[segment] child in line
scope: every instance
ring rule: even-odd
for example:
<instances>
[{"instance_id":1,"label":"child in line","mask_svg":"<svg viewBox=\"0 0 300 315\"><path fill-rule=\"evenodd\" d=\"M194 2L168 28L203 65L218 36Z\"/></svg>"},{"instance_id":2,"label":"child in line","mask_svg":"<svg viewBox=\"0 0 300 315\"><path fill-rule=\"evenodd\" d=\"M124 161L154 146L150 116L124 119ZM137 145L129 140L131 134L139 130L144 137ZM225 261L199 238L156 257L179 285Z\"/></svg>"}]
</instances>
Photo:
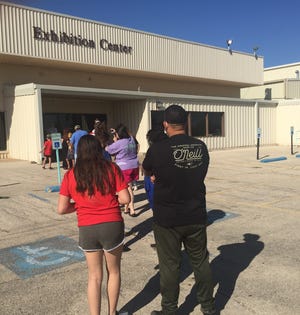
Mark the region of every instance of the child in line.
<instances>
[{"instance_id":1,"label":"child in line","mask_svg":"<svg viewBox=\"0 0 300 315\"><path fill-rule=\"evenodd\" d=\"M154 143L160 141L161 141L167 138L167 136L162 129L151 129L147 132L146 136L148 143L149 147ZM145 175L144 178L144 185L147 196L149 203L150 208L153 209L153 204L154 184L154 180L155 180L154 176L149 176Z\"/></svg>"},{"instance_id":2,"label":"child in line","mask_svg":"<svg viewBox=\"0 0 300 315\"><path fill-rule=\"evenodd\" d=\"M68 148L66 160L67 165L67 169L72 169L70 168L74 167L75 162L74 151L72 143L71 144L70 139L72 135L72 134L70 131L68 134L67 144Z\"/></svg>"},{"instance_id":3,"label":"child in line","mask_svg":"<svg viewBox=\"0 0 300 315\"><path fill-rule=\"evenodd\" d=\"M52 161L51 159L52 153L52 142L50 134L47 134L46 139L44 143L43 149L39 152L42 153L43 153L44 156L42 164L42 168L45 169L45 167L48 160L49 163L49 169L53 169L51 165Z\"/></svg>"}]
</instances>

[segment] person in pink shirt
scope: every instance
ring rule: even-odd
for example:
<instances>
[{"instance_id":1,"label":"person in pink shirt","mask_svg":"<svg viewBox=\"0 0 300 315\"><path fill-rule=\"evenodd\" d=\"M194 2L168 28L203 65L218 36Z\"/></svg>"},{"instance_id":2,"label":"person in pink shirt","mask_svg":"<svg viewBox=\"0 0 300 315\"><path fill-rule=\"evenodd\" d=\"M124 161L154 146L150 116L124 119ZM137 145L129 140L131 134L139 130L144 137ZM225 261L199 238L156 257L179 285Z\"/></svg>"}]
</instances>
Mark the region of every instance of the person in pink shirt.
<instances>
[{"instance_id":1,"label":"person in pink shirt","mask_svg":"<svg viewBox=\"0 0 300 315\"><path fill-rule=\"evenodd\" d=\"M57 212L61 214L76 212L77 216L79 231L79 247L84 251L88 268L88 298L90 313L92 315L101 314L101 284L103 276L103 258L105 257L107 273L107 292L109 304L109 315L113 315L118 314L116 310L120 289L121 278L120 271L120 265L123 248L124 238L124 224L119 204L127 204L130 200L130 196L128 192L127 185L120 169L117 165L104 158L101 145L94 135L83 135L79 141L77 151L77 159L74 168L66 172L61 185Z\"/></svg>"}]
</instances>

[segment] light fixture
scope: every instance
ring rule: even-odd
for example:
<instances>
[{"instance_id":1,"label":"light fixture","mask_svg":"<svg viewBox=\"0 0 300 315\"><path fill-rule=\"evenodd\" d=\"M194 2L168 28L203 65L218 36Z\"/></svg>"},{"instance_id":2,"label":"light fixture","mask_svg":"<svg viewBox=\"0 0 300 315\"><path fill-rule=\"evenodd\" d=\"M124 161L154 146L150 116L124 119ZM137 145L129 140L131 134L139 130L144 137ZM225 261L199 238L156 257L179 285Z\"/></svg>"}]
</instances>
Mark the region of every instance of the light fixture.
<instances>
[{"instance_id":1,"label":"light fixture","mask_svg":"<svg viewBox=\"0 0 300 315\"><path fill-rule=\"evenodd\" d=\"M232 51L231 46L233 42L233 40L232 39L228 39L226 42L227 44L227 48L230 53L231 55L232 53Z\"/></svg>"},{"instance_id":2,"label":"light fixture","mask_svg":"<svg viewBox=\"0 0 300 315\"><path fill-rule=\"evenodd\" d=\"M257 46L255 47L253 47L253 53L255 58L258 59L257 50L258 52L259 47Z\"/></svg>"}]
</instances>

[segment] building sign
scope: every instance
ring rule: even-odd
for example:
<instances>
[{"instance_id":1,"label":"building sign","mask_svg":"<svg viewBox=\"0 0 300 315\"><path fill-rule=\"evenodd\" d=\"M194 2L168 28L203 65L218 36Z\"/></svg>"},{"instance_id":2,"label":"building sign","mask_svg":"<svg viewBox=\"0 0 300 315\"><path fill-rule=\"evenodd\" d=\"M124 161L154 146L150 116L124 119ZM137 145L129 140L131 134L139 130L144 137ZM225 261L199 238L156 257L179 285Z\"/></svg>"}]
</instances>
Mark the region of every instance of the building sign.
<instances>
[{"instance_id":1,"label":"building sign","mask_svg":"<svg viewBox=\"0 0 300 315\"><path fill-rule=\"evenodd\" d=\"M123 52L127 54L132 52L132 47L123 45L121 44L113 44L109 42L105 39L101 39L100 44L100 46L102 49L107 51L108 50L116 52Z\"/></svg>"},{"instance_id":2,"label":"building sign","mask_svg":"<svg viewBox=\"0 0 300 315\"><path fill-rule=\"evenodd\" d=\"M75 35L72 33L67 34L66 32L60 32L58 33L53 30L45 31L41 27L33 26L33 35L34 39L39 40L50 42L61 43L76 46L91 48L93 49L96 48L96 44L94 40L85 38L80 35ZM105 51L110 51L120 53L131 54L133 49L132 47L127 45L121 44L112 43L106 39L101 39L99 44L101 49Z\"/></svg>"},{"instance_id":3,"label":"building sign","mask_svg":"<svg viewBox=\"0 0 300 315\"><path fill-rule=\"evenodd\" d=\"M35 27L34 25L33 29L34 33L34 39L37 39L52 42L60 43L64 43L78 46L82 46L91 48L95 48L95 43L93 40L89 40L79 35L76 36L71 33L68 36L68 34L64 32L60 32L59 35L54 31L52 30L49 32L44 31L39 27Z\"/></svg>"}]
</instances>

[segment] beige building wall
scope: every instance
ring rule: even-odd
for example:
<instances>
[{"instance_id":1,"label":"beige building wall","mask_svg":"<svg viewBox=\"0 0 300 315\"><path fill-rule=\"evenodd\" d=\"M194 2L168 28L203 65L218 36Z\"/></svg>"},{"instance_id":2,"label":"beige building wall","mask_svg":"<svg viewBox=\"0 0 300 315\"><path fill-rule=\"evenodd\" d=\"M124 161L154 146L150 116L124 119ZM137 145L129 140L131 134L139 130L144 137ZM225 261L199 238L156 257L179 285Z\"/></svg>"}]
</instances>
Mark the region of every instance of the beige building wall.
<instances>
[{"instance_id":1,"label":"beige building wall","mask_svg":"<svg viewBox=\"0 0 300 315\"><path fill-rule=\"evenodd\" d=\"M260 86L241 88L241 97L251 99L261 99L265 98L265 89L271 89L271 93L272 99L291 99L300 98L300 63L295 63L276 67L268 68L264 69L264 84Z\"/></svg>"},{"instance_id":2,"label":"beige building wall","mask_svg":"<svg viewBox=\"0 0 300 315\"><path fill-rule=\"evenodd\" d=\"M277 127L278 131L277 138L278 143L285 145L289 145L291 142L290 127L294 126L294 134L295 144L299 146L300 144L300 137L299 139L300 133L300 99L296 100L291 100L281 101L278 106L277 115Z\"/></svg>"},{"instance_id":3,"label":"beige building wall","mask_svg":"<svg viewBox=\"0 0 300 315\"><path fill-rule=\"evenodd\" d=\"M266 89L271 89L271 98L276 100L285 99L296 99L300 98L300 79L285 79L280 81L267 84L260 86L248 88L241 89L241 97L247 99L264 99L265 97Z\"/></svg>"},{"instance_id":4,"label":"beige building wall","mask_svg":"<svg viewBox=\"0 0 300 315\"><path fill-rule=\"evenodd\" d=\"M260 143L263 145L274 145L278 143L277 136L277 127L276 123L277 121L276 119L278 114L277 112L278 104L276 103L268 103L270 104L265 104L261 106L259 106L259 116L258 121L259 119L258 127L261 128L261 134Z\"/></svg>"},{"instance_id":5,"label":"beige building wall","mask_svg":"<svg viewBox=\"0 0 300 315\"><path fill-rule=\"evenodd\" d=\"M290 145L291 141L290 128L294 126L294 132L295 144L300 145L300 63L295 63L264 69L264 78L265 82L263 86L245 88L241 90L241 97L260 100L264 98L266 88L272 89L271 90L272 99L278 102L276 113L276 116L271 119L264 122L265 127L262 128L262 136L264 133L263 129L272 130L273 133L272 138L276 133L276 143L282 145Z\"/></svg>"},{"instance_id":6,"label":"beige building wall","mask_svg":"<svg viewBox=\"0 0 300 315\"><path fill-rule=\"evenodd\" d=\"M299 76L300 74L300 63L292 63L294 64L289 64L280 66L272 67L264 69L264 82L266 83L283 80L284 79L290 79L297 78L297 74L296 71L299 71Z\"/></svg>"},{"instance_id":7,"label":"beige building wall","mask_svg":"<svg viewBox=\"0 0 300 315\"><path fill-rule=\"evenodd\" d=\"M30 89L25 93L16 93L15 96L7 94L5 98L7 113L9 118L7 122L7 129L8 147L9 155L14 158L17 159L40 162L42 156L40 152L43 146L43 139L40 132L36 132L41 130L41 107L39 106L40 102L40 93Z\"/></svg>"},{"instance_id":8,"label":"beige building wall","mask_svg":"<svg viewBox=\"0 0 300 315\"><path fill-rule=\"evenodd\" d=\"M105 97L102 90L83 91L87 94L69 99L65 95L58 97L56 89L64 91L64 87L39 86L32 84L28 84L12 89L7 89L5 96L8 106L9 114L12 119L9 123L9 148L11 157L40 162L42 157L38 152L42 146L43 138L42 112L67 112L72 109L72 113L82 112L82 106L87 113L92 113L105 111L109 116L108 127L114 126L121 122L126 124L130 130L137 138L141 146L140 153L146 152L148 145L145 137L147 132L151 127L151 110L157 110L157 102L158 98L165 108L174 103L181 105L189 112L224 112L224 136L216 137L203 137L210 150L251 146L255 146L256 140L257 127L261 127L263 135L261 141L261 145L275 144L276 134L274 127L276 123L276 103L249 101L225 98L197 97L185 95L178 97L165 94L146 94L138 100L133 99L139 94L133 95L128 92L126 101L124 91L123 100L116 100L102 101ZM74 87L73 93L78 93L83 89ZM90 99L86 96L93 93L94 97ZM27 150L19 150L21 144ZM24 131L21 138L19 127ZM50 94L51 88L54 95ZM95 96L97 91L99 97Z\"/></svg>"},{"instance_id":9,"label":"beige building wall","mask_svg":"<svg viewBox=\"0 0 300 315\"><path fill-rule=\"evenodd\" d=\"M255 146L257 139L257 128L259 127L264 130L264 135L261 139L261 145L269 145L276 144L276 121L276 103L272 103L240 100L237 101L232 99L231 100L221 99L209 100L199 99L189 100L183 99L176 101L177 104L182 106L189 112L195 112L199 111L204 112L224 112L224 136L216 137L205 137L201 138L207 145L210 150L215 150L242 147ZM163 106L168 107L172 102L172 100L163 100ZM150 110L155 110L156 106L156 102L149 102Z\"/></svg>"},{"instance_id":10,"label":"beige building wall","mask_svg":"<svg viewBox=\"0 0 300 315\"><path fill-rule=\"evenodd\" d=\"M112 125L110 125L114 127L120 123L126 122L126 126L127 126L131 134L136 137L140 145L140 152L146 152L147 148L148 148L146 138L146 134L150 128L150 113L147 106L146 98L142 100L127 100L115 102L113 107L114 111Z\"/></svg>"},{"instance_id":11,"label":"beige building wall","mask_svg":"<svg viewBox=\"0 0 300 315\"><path fill-rule=\"evenodd\" d=\"M264 99L265 97L266 89L270 88L271 89L271 93L272 99L281 99L285 98L285 86L286 86L284 81L280 81L282 82L275 82L271 84L265 84L261 86L258 86L249 88L245 88L241 89L241 94L240 94L242 99Z\"/></svg>"},{"instance_id":12,"label":"beige building wall","mask_svg":"<svg viewBox=\"0 0 300 315\"><path fill-rule=\"evenodd\" d=\"M38 59L57 61L68 64L70 63L92 65L96 68L121 69L137 72L164 74L189 78L199 78L248 86L261 84L263 80L262 73L263 61L261 57L256 58L248 54L236 52L230 54L228 50L166 37L134 30L73 17L0 2L0 54L26 57L37 63Z\"/></svg>"},{"instance_id":13,"label":"beige building wall","mask_svg":"<svg viewBox=\"0 0 300 315\"><path fill-rule=\"evenodd\" d=\"M285 82L285 99L300 99L300 80L298 79L286 79Z\"/></svg>"},{"instance_id":14,"label":"beige building wall","mask_svg":"<svg viewBox=\"0 0 300 315\"><path fill-rule=\"evenodd\" d=\"M107 115L108 125L112 126L120 122L125 123L141 144L141 151L146 151L147 147L145 136L150 127L151 117L150 110L156 110L156 101L160 99L165 107L173 103L180 104L189 111L224 111L225 121L224 125L225 137L208 137L204 139L211 149L219 149L255 145L258 111L259 106L252 100L240 100L240 88L261 85L263 81L263 58L240 52L230 52L226 49L171 38L121 27L6 3L0 1L0 90L5 92L0 94L0 109L6 112L10 157L38 161L41 156L36 154L43 142L43 130L42 113L66 112L81 113L102 113ZM28 140L24 144L26 148L23 153L19 152L19 124L22 116L26 118L33 131L24 134ZM273 116L273 108L260 115L270 120ZM265 142L267 144L273 142L271 135Z\"/></svg>"},{"instance_id":15,"label":"beige building wall","mask_svg":"<svg viewBox=\"0 0 300 315\"><path fill-rule=\"evenodd\" d=\"M169 78L155 78L129 75L125 73L115 74L107 72L98 72L87 69L84 71L83 69L79 70L50 67L33 66L29 66L21 64L0 64L1 69L0 74L0 86L11 85L19 85L29 83L70 86L123 90L142 91L146 92L169 93L183 94L221 96L232 97L239 97L240 89L234 86L218 85L206 82Z\"/></svg>"}]
</instances>

